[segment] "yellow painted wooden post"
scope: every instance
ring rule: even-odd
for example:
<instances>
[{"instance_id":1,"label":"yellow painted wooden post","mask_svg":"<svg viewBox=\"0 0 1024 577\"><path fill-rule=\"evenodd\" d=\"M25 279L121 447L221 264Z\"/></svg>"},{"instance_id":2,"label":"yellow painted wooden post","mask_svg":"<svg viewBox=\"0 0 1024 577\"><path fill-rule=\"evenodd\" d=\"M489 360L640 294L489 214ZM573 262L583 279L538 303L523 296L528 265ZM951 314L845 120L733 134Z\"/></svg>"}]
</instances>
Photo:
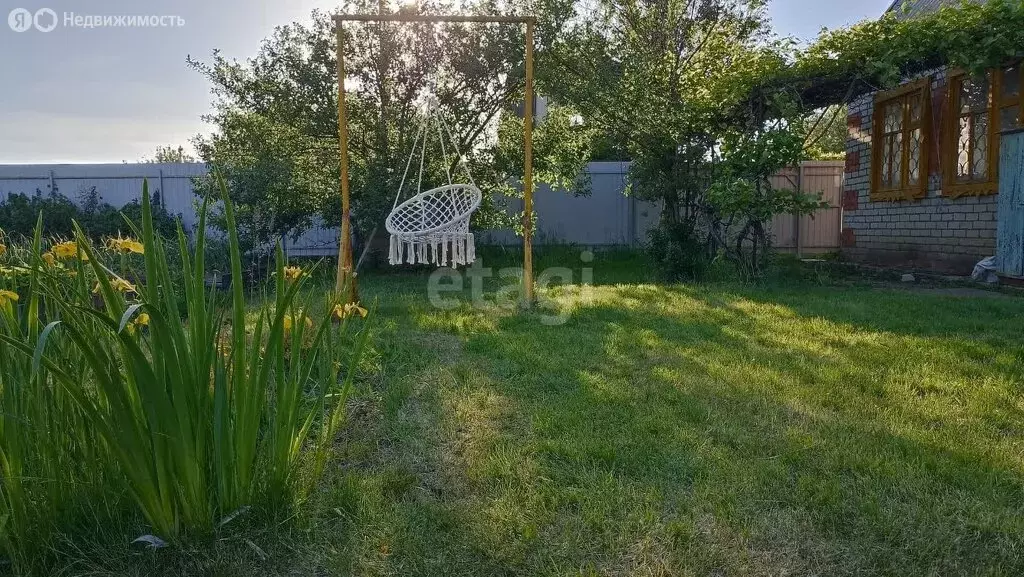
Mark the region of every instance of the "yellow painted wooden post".
<instances>
[{"instance_id":1,"label":"yellow painted wooden post","mask_svg":"<svg viewBox=\"0 0 1024 577\"><path fill-rule=\"evenodd\" d=\"M339 259L336 283L336 294L346 302L353 302L357 300L354 274L352 269L353 261L351 238L350 207L350 184L349 180L348 133L345 82L346 76L344 60L344 52L343 23L339 21L336 25L337 45L336 51L338 82L338 112L340 171L340 184L342 205L341 241L339 251ZM341 294L347 290L346 294Z\"/></svg>"},{"instance_id":2,"label":"yellow painted wooden post","mask_svg":"<svg viewBox=\"0 0 1024 577\"><path fill-rule=\"evenodd\" d=\"M524 117L524 138L525 142L524 175L524 215L523 219L524 253L523 295L526 307L531 307L534 301L534 286L532 252L532 242L533 228L532 224L533 206L533 133L534 111L533 64L534 56L534 34L535 20L527 20L526 37L525 73L526 77Z\"/></svg>"}]
</instances>

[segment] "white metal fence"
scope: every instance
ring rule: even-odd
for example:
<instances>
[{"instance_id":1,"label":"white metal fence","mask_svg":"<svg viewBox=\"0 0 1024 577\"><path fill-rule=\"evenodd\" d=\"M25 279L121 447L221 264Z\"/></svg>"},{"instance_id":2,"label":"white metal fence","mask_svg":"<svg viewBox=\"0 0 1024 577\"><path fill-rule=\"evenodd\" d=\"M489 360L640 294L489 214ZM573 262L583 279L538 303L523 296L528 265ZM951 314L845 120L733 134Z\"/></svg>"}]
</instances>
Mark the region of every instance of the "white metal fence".
<instances>
[{"instance_id":1,"label":"white metal fence","mask_svg":"<svg viewBox=\"0 0 1024 577\"><path fill-rule=\"evenodd\" d=\"M118 208L140 198L143 180L148 179L152 191L160 193L161 203L169 212L180 216L187 230L194 228L197 218L192 179L208 174L206 164L138 164L0 165L0 201L13 193L46 195L55 192L79 203L94 190L100 200ZM629 162L599 162L588 165L591 195L577 197L539 185L535 198L537 217L536 244L575 244L587 246L616 245L635 246L644 242L650 229L656 225L660 210L658 205L624 195ZM791 217L776 217L773 228L776 244L782 248L828 250L838 247L838 208L823 210L813 218L804 217L798 229ZM789 186L790 181L803 190L824 191L828 200L836 207L842 184L842 163L807 163L798 171L794 169L777 176L779 186ZM340 234L337 228L313 227L294 240L290 236L283 239L285 249L290 256L336 256ZM522 241L508 230L482 231L479 236L482 244L516 245ZM509 206L512 211L522 211L521 200L510 200Z\"/></svg>"},{"instance_id":2,"label":"white metal fence","mask_svg":"<svg viewBox=\"0 0 1024 577\"><path fill-rule=\"evenodd\" d=\"M192 177L206 175L207 171L205 164L139 164L0 165L0 200L6 200L8 195L18 193L28 195L57 193L79 203L94 189L102 201L118 208L141 198L143 179L149 179L151 190L160 192L163 205L171 213L181 215L185 227L191 229L195 223L195 210L193 206Z\"/></svg>"},{"instance_id":3,"label":"white metal fence","mask_svg":"<svg viewBox=\"0 0 1024 577\"><path fill-rule=\"evenodd\" d=\"M536 214L536 231L535 244L576 244L586 246L616 245L623 246L637 246L646 240L650 229L657 224L660 213L659 205L623 195L627 186L628 162L594 162L589 165L587 170L590 181L590 194L586 196L574 196L561 191L554 191L546 185L539 185L534 198L534 207ZM521 239L508 230L484 232L482 236L484 243L509 245L521 243ZM507 203L511 211L519 212L523 211L522 200L512 199Z\"/></svg>"},{"instance_id":4,"label":"white metal fence","mask_svg":"<svg viewBox=\"0 0 1024 577\"><path fill-rule=\"evenodd\" d=\"M118 208L140 198L143 180L148 179L152 191L160 193L161 203L169 212L180 216L186 229L192 230L197 220L192 178L207 175L206 164L138 164L57 165L0 165L0 201L15 193L47 195L54 192L80 203L94 190L100 200ZM592 246L605 245L635 245L644 240L649 229L657 222L658 206L623 196L628 162L591 163L588 169L592 192L589 196L577 197L540 185L535 196L537 215L537 244L569 243ZM283 239L285 249L290 256L336 256L340 235L336 228L312 227L295 240L290 237ZM521 241L510 231L486 231L480 234L481 243L516 244ZM521 200L509 203L512 210L521 211Z\"/></svg>"},{"instance_id":5,"label":"white metal fence","mask_svg":"<svg viewBox=\"0 0 1024 577\"><path fill-rule=\"evenodd\" d=\"M192 179L208 175L207 165L200 163L136 163L125 164L4 165L0 165L0 200L5 200L10 194L41 195L56 193L80 204L95 191L98 200L118 208L141 198L143 181L148 180L151 192L159 194L160 203L169 213L179 216L186 230L193 230L197 221L196 199ZM337 254L339 234L336 230L317 228L306 232L296 240L287 237L283 243L291 256L331 256Z\"/></svg>"}]
</instances>

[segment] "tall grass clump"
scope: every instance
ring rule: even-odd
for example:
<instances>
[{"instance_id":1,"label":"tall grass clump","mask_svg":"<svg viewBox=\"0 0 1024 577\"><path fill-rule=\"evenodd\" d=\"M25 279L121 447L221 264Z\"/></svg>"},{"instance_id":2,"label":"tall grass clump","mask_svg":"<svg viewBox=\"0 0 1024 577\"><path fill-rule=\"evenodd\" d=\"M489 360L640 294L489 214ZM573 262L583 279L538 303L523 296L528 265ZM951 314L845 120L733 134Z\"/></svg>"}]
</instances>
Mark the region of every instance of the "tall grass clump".
<instances>
[{"instance_id":1,"label":"tall grass clump","mask_svg":"<svg viewBox=\"0 0 1024 577\"><path fill-rule=\"evenodd\" d=\"M176 239L166 240L156 233L148 185L143 184L142 223L134 239L111 239L104 248L90 243L88 233L76 224L72 241L44 243L38 226L30 247L8 251L0 299L0 549L14 567L31 567L44 553L50 535L81 507L136 510L148 525L139 529L172 543L187 536L210 535L220 521L251 505L278 512L302 501L321 474L344 411L369 330L365 310L324 300L326 306L304 307L297 299L308 275L287 266L280 248L266 306L250 305L241 283L242 261L234 210L225 192L222 197L233 282L228 296L206 287L205 236L209 202L203 203L194 241L178 225ZM180 261L177 272L168 263Z\"/></svg>"}]
</instances>

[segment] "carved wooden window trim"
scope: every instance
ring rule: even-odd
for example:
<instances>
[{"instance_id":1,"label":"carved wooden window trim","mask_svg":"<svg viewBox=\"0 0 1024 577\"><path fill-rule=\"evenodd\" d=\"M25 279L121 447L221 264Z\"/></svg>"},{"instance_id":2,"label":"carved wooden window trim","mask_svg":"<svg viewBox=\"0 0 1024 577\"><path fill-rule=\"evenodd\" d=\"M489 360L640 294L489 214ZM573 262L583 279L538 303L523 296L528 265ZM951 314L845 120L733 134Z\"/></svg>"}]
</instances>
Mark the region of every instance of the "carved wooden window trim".
<instances>
[{"instance_id":1,"label":"carved wooden window trim","mask_svg":"<svg viewBox=\"0 0 1024 577\"><path fill-rule=\"evenodd\" d=\"M973 78L961 70L951 71L947 99L946 137L943 149L943 195L950 198L996 194L998 189L999 155L1000 134L1003 129L1013 129L1021 127L1022 116L1021 112L1024 108L1024 90L1021 84L1021 73L1019 63L990 70L986 75L989 85L985 109L970 110L962 100L964 82L978 82L978 77ZM973 174L977 163L975 142L967 140L974 132L977 121L983 114L985 118L985 141L984 174L978 177ZM1012 75L1016 75L1016 94L1009 93Z\"/></svg>"},{"instance_id":2,"label":"carved wooden window trim","mask_svg":"<svg viewBox=\"0 0 1024 577\"><path fill-rule=\"evenodd\" d=\"M929 170L928 163L928 148L931 136L930 76L903 85L891 91L878 93L875 97L873 114L871 188L870 197L872 201L893 201L921 199L927 195Z\"/></svg>"}]
</instances>

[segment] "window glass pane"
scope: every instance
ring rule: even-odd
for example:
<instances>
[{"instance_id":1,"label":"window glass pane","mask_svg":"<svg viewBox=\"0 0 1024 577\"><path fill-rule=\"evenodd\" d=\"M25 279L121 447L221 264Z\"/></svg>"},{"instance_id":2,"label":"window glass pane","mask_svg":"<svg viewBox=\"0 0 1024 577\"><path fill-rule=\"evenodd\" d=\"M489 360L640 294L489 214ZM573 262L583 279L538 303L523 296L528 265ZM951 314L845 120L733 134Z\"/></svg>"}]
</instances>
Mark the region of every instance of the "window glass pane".
<instances>
[{"instance_id":1,"label":"window glass pane","mask_svg":"<svg viewBox=\"0 0 1024 577\"><path fill-rule=\"evenodd\" d=\"M892 184L891 173L892 175L892 159L891 155L892 149L892 136L885 138L882 158L881 179L883 187L890 188Z\"/></svg>"},{"instance_id":2,"label":"window glass pane","mask_svg":"<svg viewBox=\"0 0 1024 577\"><path fill-rule=\"evenodd\" d=\"M973 165L971 173L973 179L978 180L983 180L987 178L988 127L988 115L982 113L974 118L972 139L973 141L973 150L972 159Z\"/></svg>"},{"instance_id":3,"label":"window glass pane","mask_svg":"<svg viewBox=\"0 0 1024 577\"><path fill-rule=\"evenodd\" d=\"M1020 69L1019 65L1013 65L1015 66L1005 69L1004 68L1002 79L1002 95L1005 97L1012 97L1020 95Z\"/></svg>"},{"instance_id":4,"label":"window glass pane","mask_svg":"<svg viewBox=\"0 0 1024 577\"><path fill-rule=\"evenodd\" d=\"M885 112L884 133L892 133L901 130L903 117L902 110L902 101L899 101L886 105Z\"/></svg>"},{"instance_id":5,"label":"window glass pane","mask_svg":"<svg viewBox=\"0 0 1024 577\"><path fill-rule=\"evenodd\" d=\"M903 133L898 133L894 135L892 178L894 188L899 188L903 185L902 178L902 145Z\"/></svg>"},{"instance_id":6,"label":"window glass pane","mask_svg":"<svg viewBox=\"0 0 1024 577\"><path fill-rule=\"evenodd\" d=\"M970 146L970 117L963 117L959 119L959 133L957 145L957 181L963 181L969 180L970 176L969 156Z\"/></svg>"},{"instance_id":7,"label":"window glass pane","mask_svg":"<svg viewBox=\"0 0 1024 577\"><path fill-rule=\"evenodd\" d=\"M911 121L915 122L920 121L922 109L922 98L920 93L917 93L910 96L910 105Z\"/></svg>"},{"instance_id":8,"label":"window glass pane","mask_svg":"<svg viewBox=\"0 0 1024 577\"><path fill-rule=\"evenodd\" d=\"M921 151L921 129L915 129L911 134L909 145L908 183L912 185L920 183Z\"/></svg>"},{"instance_id":9,"label":"window glass pane","mask_svg":"<svg viewBox=\"0 0 1024 577\"><path fill-rule=\"evenodd\" d=\"M973 112L982 112L987 109L988 103L989 84L987 76L984 77L965 79L961 82L960 99L961 113Z\"/></svg>"},{"instance_id":10,"label":"window glass pane","mask_svg":"<svg viewBox=\"0 0 1024 577\"><path fill-rule=\"evenodd\" d=\"M1019 106L1013 106L1001 109L1000 118L1000 130L1004 131L1007 130L1011 130L1020 127L1019 116Z\"/></svg>"}]
</instances>

